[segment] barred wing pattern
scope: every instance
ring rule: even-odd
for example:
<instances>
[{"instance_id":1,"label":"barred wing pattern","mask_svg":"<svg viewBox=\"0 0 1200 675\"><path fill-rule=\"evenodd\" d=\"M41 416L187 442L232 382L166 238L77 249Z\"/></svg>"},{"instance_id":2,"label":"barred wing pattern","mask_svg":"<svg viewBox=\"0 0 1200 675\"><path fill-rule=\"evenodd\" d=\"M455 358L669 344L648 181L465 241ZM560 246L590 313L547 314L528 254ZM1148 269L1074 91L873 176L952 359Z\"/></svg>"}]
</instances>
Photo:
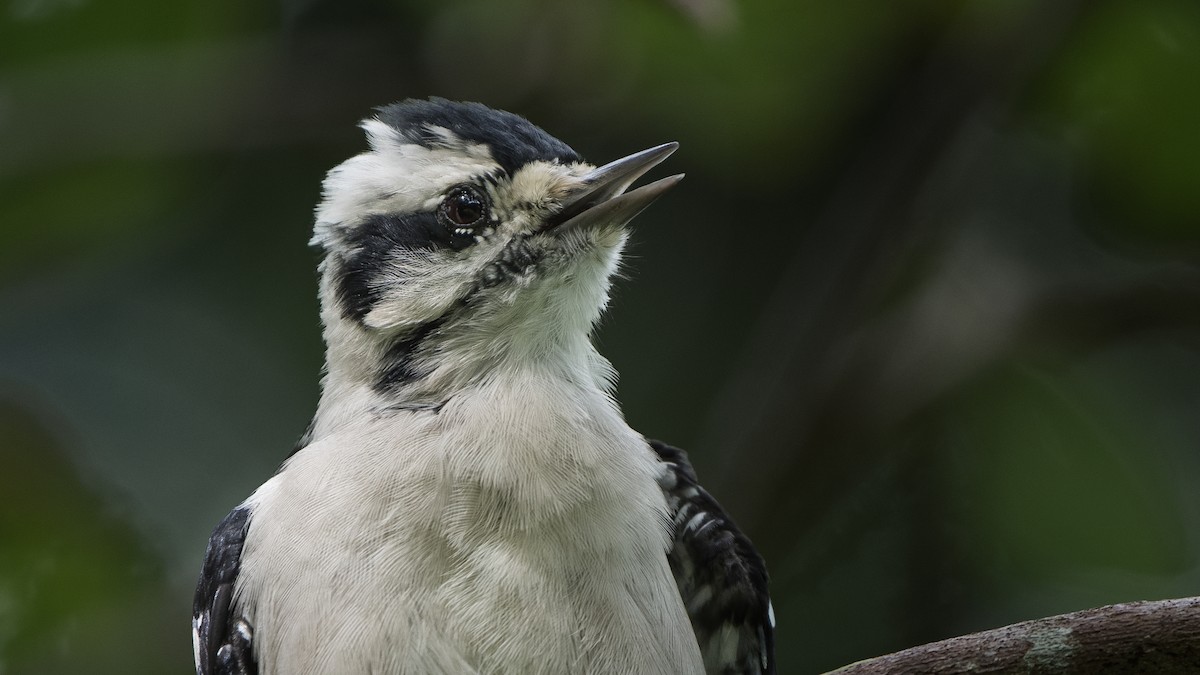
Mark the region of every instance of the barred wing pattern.
<instances>
[{"instance_id":1,"label":"barred wing pattern","mask_svg":"<svg viewBox=\"0 0 1200 675\"><path fill-rule=\"evenodd\" d=\"M233 511L216 526L209 541L201 574L194 598L193 625L193 641L195 662L197 675L257 675L258 669L252 651L253 629L237 610L233 601L233 589L239 569L242 550L249 525L250 511L244 506Z\"/></svg>"},{"instance_id":2,"label":"barred wing pattern","mask_svg":"<svg viewBox=\"0 0 1200 675\"><path fill-rule=\"evenodd\" d=\"M668 559L696 635L709 675L767 675L776 673L774 647L774 617L767 587L768 578L764 562L751 542L737 527L712 496L700 486L685 452L657 441L648 442L663 464L659 482L666 495L674 527L674 541Z\"/></svg>"}]
</instances>

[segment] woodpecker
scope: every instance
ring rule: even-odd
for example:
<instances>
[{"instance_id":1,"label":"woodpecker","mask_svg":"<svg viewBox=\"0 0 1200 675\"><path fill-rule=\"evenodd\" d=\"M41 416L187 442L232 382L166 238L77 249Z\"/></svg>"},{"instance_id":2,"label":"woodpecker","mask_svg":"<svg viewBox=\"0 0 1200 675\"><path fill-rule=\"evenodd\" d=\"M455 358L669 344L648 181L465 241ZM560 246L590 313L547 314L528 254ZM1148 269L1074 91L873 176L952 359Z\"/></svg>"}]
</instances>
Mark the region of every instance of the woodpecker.
<instances>
[{"instance_id":1,"label":"woodpecker","mask_svg":"<svg viewBox=\"0 0 1200 675\"><path fill-rule=\"evenodd\" d=\"M484 106L436 99L395 102L361 123L370 148L327 173L311 243L321 251L319 293L327 361L314 421L280 470L218 524L210 538L194 600L193 643L198 675L267 675L399 673L625 674L775 673L774 622L763 559L716 501L700 486L684 451L644 437L627 425L613 395L615 372L589 339L604 308L632 218L683 177L673 176L630 190L631 184L677 149L669 142L599 167L588 164L571 148L519 116Z\"/></svg>"}]
</instances>

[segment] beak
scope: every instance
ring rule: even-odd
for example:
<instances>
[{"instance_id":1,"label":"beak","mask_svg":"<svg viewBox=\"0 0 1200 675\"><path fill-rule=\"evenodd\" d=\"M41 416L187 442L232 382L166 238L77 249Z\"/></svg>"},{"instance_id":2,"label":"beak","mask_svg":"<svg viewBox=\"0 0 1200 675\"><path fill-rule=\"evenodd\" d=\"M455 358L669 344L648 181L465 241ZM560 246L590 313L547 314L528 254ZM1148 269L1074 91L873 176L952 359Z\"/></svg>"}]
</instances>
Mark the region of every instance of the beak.
<instances>
[{"instance_id":1,"label":"beak","mask_svg":"<svg viewBox=\"0 0 1200 675\"><path fill-rule=\"evenodd\" d=\"M544 229L564 231L568 229L585 228L596 225L620 226L626 224L667 190L683 179L683 174L667 177L627 192L631 184L678 149L678 143L671 142L633 154L600 167L583 177L581 190L566 199L560 211L551 216Z\"/></svg>"}]
</instances>

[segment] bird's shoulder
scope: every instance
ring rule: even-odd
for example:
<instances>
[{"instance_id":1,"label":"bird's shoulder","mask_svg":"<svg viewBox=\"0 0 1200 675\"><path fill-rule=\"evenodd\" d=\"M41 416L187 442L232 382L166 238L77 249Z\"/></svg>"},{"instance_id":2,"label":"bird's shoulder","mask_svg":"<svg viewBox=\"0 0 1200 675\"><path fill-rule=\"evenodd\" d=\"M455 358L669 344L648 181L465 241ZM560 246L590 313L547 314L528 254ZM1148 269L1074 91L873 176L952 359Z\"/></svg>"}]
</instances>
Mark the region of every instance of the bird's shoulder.
<instances>
[{"instance_id":1,"label":"bird's shoulder","mask_svg":"<svg viewBox=\"0 0 1200 675\"><path fill-rule=\"evenodd\" d=\"M244 504L232 511L215 527L209 540L201 573L194 596L193 615L193 641L197 675L257 675L258 669L253 654L253 628L249 622L237 609L234 602L234 586L240 568L242 551L250 523L251 509Z\"/></svg>"},{"instance_id":2,"label":"bird's shoulder","mask_svg":"<svg viewBox=\"0 0 1200 675\"><path fill-rule=\"evenodd\" d=\"M774 618L768 591L766 566L760 554L720 505L700 484L685 451L651 439L649 443L660 463L659 482L664 492L673 526L673 539L668 559L699 644L708 672L728 674L775 673Z\"/></svg>"}]
</instances>

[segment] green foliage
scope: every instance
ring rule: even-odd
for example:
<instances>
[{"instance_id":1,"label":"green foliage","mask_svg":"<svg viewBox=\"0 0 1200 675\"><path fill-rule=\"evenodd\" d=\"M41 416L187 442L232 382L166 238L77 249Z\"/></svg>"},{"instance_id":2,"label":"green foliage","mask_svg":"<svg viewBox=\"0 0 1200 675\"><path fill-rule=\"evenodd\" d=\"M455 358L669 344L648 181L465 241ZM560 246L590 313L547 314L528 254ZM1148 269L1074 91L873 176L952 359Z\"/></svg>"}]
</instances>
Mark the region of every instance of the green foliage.
<instances>
[{"instance_id":1,"label":"green foliage","mask_svg":"<svg viewBox=\"0 0 1200 675\"><path fill-rule=\"evenodd\" d=\"M1150 429L1144 427L1145 401L1123 395L1112 401L1097 401L1095 392L1119 390L1119 383L1032 367L1009 366L977 385L976 390L955 405L950 434L956 470L951 476L959 513L980 544L978 563L986 569L1001 570L1038 583L1069 578L1083 569L1115 569L1137 574L1177 574L1191 559L1184 544L1186 532L1175 494L1160 487L1170 483L1163 464L1167 456Z\"/></svg>"},{"instance_id":2,"label":"green foliage","mask_svg":"<svg viewBox=\"0 0 1200 675\"><path fill-rule=\"evenodd\" d=\"M774 578L784 672L809 672L953 634L1112 601L1196 594L1200 497L1196 493L1199 386L1196 255L1200 247L1200 6L1189 0L1076 3L932 0L905 3L748 0L443 2L286 0L278 4L69 0L14 0L0 15L0 410L0 672L189 672L189 596L209 528L278 466L313 410L321 359L312 254L305 247L322 172L364 146L354 121L388 100L432 94L479 100L524 114L598 162L670 139L683 143L669 165L689 178L637 223L628 267L598 341L623 374L619 396L634 427L690 449L701 476L766 553Z\"/></svg>"},{"instance_id":3,"label":"green foliage","mask_svg":"<svg viewBox=\"0 0 1200 675\"><path fill-rule=\"evenodd\" d=\"M1168 252L1183 245L1193 255L1200 243L1200 143L1200 89L1194 85L1200 78L1200 6L1186 0L1156 0L1138 3L1105 3L1083 22L1063 56L1042 85L1044 104L1052 113L1066 139L1078 150L1088 175L1091 196L1114 213L1098 223L1109 235L1132 239Z\"/></svg>"},{"instance_id":4,"label":"green foliage","mask_svg":"<svg viewBox=\"0 0 1200 675\"><path fill-rule=\"evenodd\" d=\"M0 403L0 438L4 439L4 470L0 475L0 608L0 661L6 672L52 672L64 656L77 667L83 662L121 664L128 659L123 646L95 639L110 624L125 625L127 632L148 630L140 639L149 639L157 632L136 610L144 610L148 598L157 598L163 575L156 557L97 487L84 479L62 454L57 438L12 403ZM124 672L154 672L162 663L161 655L151 651L146 661Z\"/></svg>"}]
</instances>

